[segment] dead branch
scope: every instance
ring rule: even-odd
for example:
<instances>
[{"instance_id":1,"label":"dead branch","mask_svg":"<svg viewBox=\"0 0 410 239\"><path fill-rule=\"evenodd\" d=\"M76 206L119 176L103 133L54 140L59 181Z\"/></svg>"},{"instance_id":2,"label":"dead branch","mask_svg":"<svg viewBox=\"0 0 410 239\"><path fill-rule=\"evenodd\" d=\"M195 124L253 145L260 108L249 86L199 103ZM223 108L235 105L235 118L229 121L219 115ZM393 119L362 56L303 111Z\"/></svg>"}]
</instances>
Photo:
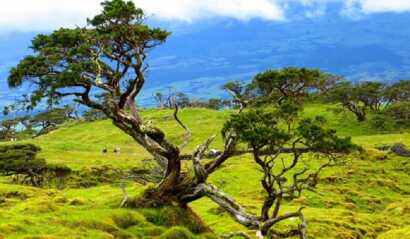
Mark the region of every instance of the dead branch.
<instances>
[{"instance_id":1,"label":"dead branch","mask_svg":"<svg viewBox=\"0 0 410 239\"><path fill-rule=\"evenodd\" d=\"M179 125L180 126L186 131L185 136L184 134L184 139L183 143L179 146L179 149L182 151L188 144L192 136L192 131L179 119L178 115L179 111L179 107L178 104L174 98L174 112L173 114L174 118Z\"/></svg>"}]
</instances>

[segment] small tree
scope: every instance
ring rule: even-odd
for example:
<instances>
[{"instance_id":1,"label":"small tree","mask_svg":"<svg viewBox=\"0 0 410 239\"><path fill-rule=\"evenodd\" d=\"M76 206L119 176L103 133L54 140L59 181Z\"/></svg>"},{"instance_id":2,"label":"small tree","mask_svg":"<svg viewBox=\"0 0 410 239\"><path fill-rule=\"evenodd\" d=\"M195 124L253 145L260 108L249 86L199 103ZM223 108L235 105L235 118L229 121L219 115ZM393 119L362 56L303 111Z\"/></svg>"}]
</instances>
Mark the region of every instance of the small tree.
<instances>
[{"instance_id":1,"label":"small tree","mask_svg":"<svg viewBox=\"0 0 410 239\"><path fill-rule=\"evenodd\" d=\"M305 100L312 94L321 92L322 93L330 89L339 79L339 78L315 69L299 68L290 67L278 70L269 70L259 74L258 73L249 87L256 91L256 94L261 100L273 102L281 104L283 102L290 99L293 101L301 101Z\"/></svg>"},{"instance_id":2,"label":"small tree","mask_svg":"<svg viewBox=\"0 0 410 239\"><path fill-rule=\"evenodd\" d=\"M303 190L314 188L318 182L319 173L325 168L338 164L337 155L345 154L354 148L349 138L338 138L334 130L326 128L322 118L299 120L291 132L282 126L287 123L288 117L283 118L282 111L278 110L251 110L238 114L233 115L225 125L222 133L226 136L230 132L234 131L238 136L239 141L247 144L251 150L254 160L259 166L262 172L261 185L265 193L265 197L261 211L259 215L246 214L241 207L233 202L223 201L216 197L214 199L230 212L236 219L249 228L259 230L262 236L277 237L281 238L285 237L300 236L300 238L306 238L304 217L301 209L295 212L280 214L282 203L300 197ZM275 225L290 218L300 218L299 227L282 232L273 229ZM309 165L308 160L316 160L321 163L315 168Z\"/></svg>"},{"instance_id":3,"label":"small tree","mask_svg":"<svg viewBox=\"0 0 410 239\"><path fill-rule=\"evenodd\" d=\"M91 109L87 111L85 111L82 115L83 119L86 121L90 122L100 120L107 119L106 115L102 112L96 109Z\"/></svg>"},{"instance_id":4,"label":"small tree","mask_svg":"<svg viewBox=\"0 0 410 239\"><path fill-rule=\"evenodd\" d=\"M391 85L386 88L383 95L386 100L386 104L389 105L393 103L400 102L410 101L410 80L402 80Z\"/></svg>"},{"instance_id":5,"label":"small tree","mask_svg":"<svg viewBox=\"0 0 410 239\"><path fill-rule=\"evenodd\" d=\"M250 91L249 85L245 84L244 82L238 81L230 81L232 82L228 82L221 88L223 89L229 93L233 98L232 102L233 108L235 108L244 109L252 98Z\"/></svg>"},{"instance_id":6,"label":"small tree","mask_svg":"<svg viewBox=\"0 0 410 239\"><path fill-rule=\"evenodd\" d=\"M38 159L36 156L40 149L39 147L29 144L24 145L16 145L4 146L0 147L0 174L7 176L17 176L21 175L23 178L21 182L24 183L29 183L34 186L40 185L42 181L42 173L46 167L46 161L43 159Z\"/></svg>"},{"instance_id":7,"label":"small tree","mask_svg":"<svg viewBox=\"0 0 410 239\"><path fill-rule=\"evenodd\" d=\"M212 109L216 110L220 110L223 107L224 103L222 99L216 98L211 98L213 99L209 99L206 105L208 106L206 107Z\"/></svg>"},{"instance_id":8,"label":"small tree","mask_svg":"<svg viewBox=\"0 0 410 239\"><path fill-rule=\"evenodd\" d=\"M370 81L366 81L356 85L356 89L357 99L363 103L367 108L375 112L380 112L384 103L385 103L384 93L386 89L386 85L385 84L381 82Z\"/></svg>"},{"instance_id":9,"label":"small tree","mask_svg":"<svg viewBox=\"0 0 410 239\"><path fill-rule=\"evenodd\" d=\"M338 84L330 91L328 92L327 96L327 100L334 102L341 103L344 108L355 114L357 121L362 122L366 120L368 106L361 101L359 97L359 92L357 88L351 83L346 81Z\"/></svg>"},{"instance_id":10,"label":"small tree","mask_svg":"<svg viewBox=\"0 0 410 239\"><path fill-rule=\"evenodd\" d=\"M0 122L0 140L7 141L9 141L15 139L17 132L16 126L17 127L19 123L19 121L15 119L10 119L8 120L4 120Z\"/></svg>"},{"instance_id":11,"label":"small tree","mask_svg":"<svg viewBox=\"0 0 410 239\"><path fill-rule=\"evenodd\" d=\"M388 117L393 120L393 121L396 126L405 128L410 127L410 102L399 102L392 105L388 108L385 110L384 114Z\"/></svg>"},{"instance_id":12,"label":"small tree","mask_svg":"<svg viewBox=\"0 0 410 239\"><path fill-rule=\"evenodd\" d=\"M0 175L7 176L14 176L14 181L23 184L29 184L33 186L43 186L46 178L59 180L57 182L61 185L63 179L71 173L71 169L62 165L48 165L44 159L36 157L41 150L39 147L31 144L16 144L12 145L0 146Z\"/></svg>"},{"instance_id":13,"label":"small tree","mask_svg":"<svg viewBox=\"0 0 410 239\"><path fill-rule=\"evenodd\" d=\"M367 117L369 111L379 113L397 99L397 92L395 92L395 87L392 86L388 87L382 82L367 81L354 84L350 82L345 81L338 84L329 91L327 95L327 100L334 102L341 103L344 108L355 114L356 117L359 122L365 121Z\"/></svg>"},{"instance_id":14,"label":"small tree","mask_svg":"<svg viewBox=\"0 0 410 239\"><path fill-rule=\"evenodd\" d=\"M46 111L39 113L31 118L30 121L30 127L36 130L37 131L35 135L36 136L42 135L51 131L58 127L60 125L70 120L74 119L74 116L72 115L74 111L71 107L67 106L66 106L62 108L56 108Z\"/></svg>"}]
</instances>

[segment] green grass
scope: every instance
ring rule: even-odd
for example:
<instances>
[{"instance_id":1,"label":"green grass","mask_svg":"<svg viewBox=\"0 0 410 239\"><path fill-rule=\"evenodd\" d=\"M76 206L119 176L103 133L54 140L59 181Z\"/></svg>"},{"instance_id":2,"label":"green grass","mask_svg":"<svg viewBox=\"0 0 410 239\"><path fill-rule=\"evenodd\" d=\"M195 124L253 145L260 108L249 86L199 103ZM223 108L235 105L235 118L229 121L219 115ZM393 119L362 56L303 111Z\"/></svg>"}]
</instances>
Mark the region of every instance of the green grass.
<instances>
[{"instance_id":1,"label":"green grass","mask_svg":"<svg viewBox=\"0 0 410 239\"><path fill-rule=\"evenodd\" d=\"M311 238L327 239L331 238L344 239L371 238L377 239L410 238L410 229L408 225L410 218L410 160L388 154L386 160L379 159L387 153L374 150L376 144L389 144L400 142L410 145L410 133L385 132L372 129L368 123L357 123L352 115L348 113L335 114L327 108L334 107L316 104L306 108L305 115L310 116L318 114L326 116L331 127L336 128L340 135L351 136L354 142L366 148L367 154L360 157L352 157L346 165L329 169L323 173L317 192L306 192L303 197L294 202L285 205L282 211L293 210L304 204ZM199 237L179 227L177 220L162 216L164 211L147 211L136 209L118 209L122 196L118 183L103 183L95 187L87 188L70 188L63 190L48 188L36 188L11 184L7 178L0 178L0 238L81 238L197 238ZM91 123L70 124L48 134L26 142L34 143L42 148L41 156L46 158L48 162L65 164L76 170L84 170L88 168L107 166L124 169L141 166L144 159L151 159L149 155L129 137L114 127L109 120ZM249 155L233 158L215 174L211 176L210 181L234 197L250 211L259 211L263 195L259 185L260 173ZM188 153L213 134L217 136L212 148L221 148L222 141L219 131L231 112L220 112L202 109L183 109L179 117L193 130L193 137L184 152ZM191 207L217 235L239 230L247 231L207 198L192 203ZM184 131L175 123L170 110L145 110L143 114L144 118L152 121L166 131L171 141L177 144L181 142ZM128 183L127 190L131 195L138 195L144 190L144 186L134 183ZM118 155L110 152L104 156L101 152L105 146L111 151L116 147L120 147L122 152ZM212 238L209 234L201 238ZM118 218L127 218L123 222ZM253 236L255 232L248 232Z\"/></svg>"}]
</instances>

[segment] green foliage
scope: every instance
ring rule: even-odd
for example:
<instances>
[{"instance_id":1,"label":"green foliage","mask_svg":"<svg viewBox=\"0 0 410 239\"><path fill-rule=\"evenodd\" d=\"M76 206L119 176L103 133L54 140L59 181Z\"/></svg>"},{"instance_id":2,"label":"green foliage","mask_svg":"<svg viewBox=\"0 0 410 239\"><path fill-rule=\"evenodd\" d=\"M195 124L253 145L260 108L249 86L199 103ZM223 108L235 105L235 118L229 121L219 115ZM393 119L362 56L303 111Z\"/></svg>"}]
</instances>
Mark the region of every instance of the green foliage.
<instances>
[{"instance_id":1,"label":"green foliage","mask_svg":"<svg viewBox=\"0 0 410 239\"><path fill-rule=\"evenodd\" d=\"M410 80L402 80L391 85L385 90L384 95L388 102L392 103L393 102L397 102L410 101Z\"/></svg>"},{"instance_id":2,"label":"green foliage","mask_svg":"<svg viewBox=\"0 0 410 239\"><path fill-rule=\"evenodd\" d=\"M9 141L16 137L17 131L17 129L16 129L19 123L20 122L16 119L11 119L9 120L4 120L0 122L0 140L5 141Z\"/></svg>"},{"instance_id":3,"label":"green foliage","mask_svg":"<svg viewBox=\"0 0 410 239\"><path fill-rule=\"evenodd\" d=\"M394 104L387 109L385 111L386 116L393 120L393 121L396 125L396 126L404 128L409 127L410 127L410 101L408 102L399 102Z\"/></svg>"},{"instance_id":4,"label":"green foliage","mask_svg":"<svg viewBox=\"0 0 410 239\"><path fill-rule=\"evenodd\" d=\"M34 82L32 90L21 102L30 110L45 99L49 105L60 103L62 98L67 97L92 108L101 110L102 106L107 107L107 98L101 99L102 94L112 100L123 91L122 86L128 86L128 91L132 90L132 84L127 76L138 73L130 71L143 67L142 62L145 57L145 50L150 49L165 42L170 33L158 28L152 28L144 24L145 16L142 10L136 7L132 1L113 0L102 2L103 9L102 13L88 20L88 26L84 28L78 28L70 29L62 28L50 34L40 34L32 42L32 48L34 53L21 60L19 64L11 69L8 79L9 86L13 88L18 87L27 82ZM121 67L116 69L117 62Z\"/></svg>"},{"instance_id":5,"label":"green foliage","mask_svg":"<svg viewBox=\"0 0 410 239\"><path fill-rule=\"evenodd\" d=\"M22 145L9 145L0 147L0 173L5 175L22 174L39 173L46 167L46 163L44 159L37 159L36 156L40 149L40 148L34 145L30 144L26 144Z\"/></svg>"},{"instance_id":6,"label":"green foliage","mask_svg":"<svg viewBox=\"0 0 410 239\"><path fill-rule=\"evenodd\" d=\"M335 83L337 78L315 69L297 68L290 67L279 70L269 70L259 74L255 77L250 86L255 91L262 101L278 102L280 103L284 100L298 101L300 104L304 100L311 94L320 92L325 90Z\"/></svg>"},{"instance_id":7,"label":"green foliage","mask_svg":"<svg viewBox=\"0 0 410 239\"><path fill-rule=\"evenodd\" d=\"M315 119L305 119L300 122L297 128L297 137L299 136L303 145L307 146L312 152L329 153L348 153L354 149L358 148L351 142L351 137L346 137L342 138L336 135L336 130L323 127L323 121L324 119L320 117L316 117Z\"/></svg>"},{"instance_id":8,"label":"green foliage","mask_svg":"<svg viewBox=\"0 0 410 239\"><path fill-rule=\"evenodd\" d=\"M12 145L0 146L0 174L7 176L18 176L15 179L19 183L29 183L34 186L42 186L46 177L51 178L60 179L60 180L65 178L71 173L71 169L67 166L56 164L47 164L45 160L41 158L36 158L41 149L39 147L32 144L16 144ZM22 180L19 182L19 176L22 176Z\"/></svg>"},{"instance_id":9,"label":"green foliage","mask_svg":"<svg viewBox=\"0 0 410 239\"><path fill-rule=\"evenodd\" d=\"M103 120L107 118L106 115L102 112L98 110L94 109L90 109L82 114L83 119L88 122L98 121L99 120Z\"/></svg>"},{"instance_id":10,"label":"green foliage","mask_svg":"<svg viewBox=\"0 0 410 239\"><path fill-rule=\"evenodd\" d=\"M370 120L370 124L372 128L378 130L387 131L392 129L395 128L394 122L391 117L390 117L384 113L376 113Z\"/></svg>"},{"instance_id":11,"label":"green foliage","mask_svg":"<svg viewBox=\"0 0 410 239\"><path fill-rule=\"evenodd\" d=\"M232 115L230 120L225 123L222 133L225 136L232 130L238 134L240 141L247 143L254 148L262 148L268 145L271 150L280 149L286 145L291 144L291 140L296 140L294 146L303 145L313 152L330 153L342 152L347 153L354 147L349 137L343 138L338 137L335 130L324 127L325 119L322 117L317 117L314 119L302 119L298 122L295 130L290 131L282 126L288 122L288 117L283 118L283 110L272 111L260 110L262 109L254 110L253 109L242 113Z\"/></svg>"},{"instance_id":12,"label":"green foliage","mask_svg":"<svg viewBox=\"0 0 410 239\"><path fill-rule=\"evenodd\" d=\"M226 122L222 131L223 136L226 137L229 132L233 131L238 134L240 141L248 143L251 147L255 147L260 148L270 144L274 145L283 144L288 141L291 137L286 131L278 127L278 116L273 112L252 109L243 113L236 114L232 115L230 120Z\"/></svg>"},{"instance_id":13,"label":"green foliage","mask_svg":"<svg viewBox=\"0 0 410 239\"><path fill-rule=\"evenodd\" d=\"M112 218L115 224L119 227L125 229L142 224L143 222L144 224L145 219L138 214L133 213L129 212L120 212L122 213L117 213L112 216Z\"/></svg>"},{"instance_id":14,"label":"green foliage","mask_svg":"<svg viewBox=\"0 0 410 239\"><path fill-rule=\"evenodd\" d=\"M357 120L362 122L366 119L369 112L377 113L377 115L371 119L371 123L374 128L384 129L388 129L389 125L389 121L383 124L383 118L388 121L394 120L397 121L397 118L406 118L404 111L405 106L410 100L410 81L406 80L397 82L391 85L387 85L381 82L367 81L355 84L345 81L338 84L327 93L327 101L339 103L356 115ZM397 116L395 120L395 115Z\"/></svg>"}]
</instances>

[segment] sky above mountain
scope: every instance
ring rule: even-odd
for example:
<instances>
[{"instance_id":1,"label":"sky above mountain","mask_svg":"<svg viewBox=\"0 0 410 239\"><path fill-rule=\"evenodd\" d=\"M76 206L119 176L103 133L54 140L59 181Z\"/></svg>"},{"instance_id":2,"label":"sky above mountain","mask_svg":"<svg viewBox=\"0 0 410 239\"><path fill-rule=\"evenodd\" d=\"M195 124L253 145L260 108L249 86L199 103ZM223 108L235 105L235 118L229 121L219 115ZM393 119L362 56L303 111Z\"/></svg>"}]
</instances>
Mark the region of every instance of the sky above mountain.
<instances>
[{"instance_id":1,"label":"sky above mountain","mask_svg":"<svg viewBox=\"0 0 410 239\"><path fill-rule=\"evenodd\" d=\"M309 17L324 15L327 10L328 6L336 3L340 4L339 14L351 17L357 17L370 14L385 12L404 12L410 10L410 1L406 0L250 0L134 0L135 3L156 19L174 21L193 22L202 19L207 19L215 17L226 17L244 20L248 20L256 18L272 21L284 21L289 20L289 6L297 4L301 7L300 13ZM8 1L3 2L0 11L0 31L17 31L50 30L57 27L83 25L84 19L97 13L100 9L100 0L16 0Z\"/></svg>"},{"instance_id":2,"label":"sky above mountain","mask_svg":"<svg viewBox=\"0 0 410 239\"><path fill-rule=\"evenodd\" d=\"M145 10L149 17L148 21L151 25L160 26L174 32L167 43L150 53L149 62L148 82L142 102L149 103L154 92L160 90L164 91L170 87L186 92L195 97L204 98L223 95L219 87L225 82L234 79L249 80L258 72L271 68L277 68L289 66L313 67L344 76L352 80L365 80L372 79L390 81L410 77L410 29L407 24L410 20L410 0L227 0L134 0L137 5ZM95 15L101 8L98 0L16 0L3 2L0 11L0 106L12 101L27 90L9 91L6 85L7 71L29 52L30 41L37 33L47 33L60 27L84 26L87 17Z\"/></svg>"}]
</instances>

